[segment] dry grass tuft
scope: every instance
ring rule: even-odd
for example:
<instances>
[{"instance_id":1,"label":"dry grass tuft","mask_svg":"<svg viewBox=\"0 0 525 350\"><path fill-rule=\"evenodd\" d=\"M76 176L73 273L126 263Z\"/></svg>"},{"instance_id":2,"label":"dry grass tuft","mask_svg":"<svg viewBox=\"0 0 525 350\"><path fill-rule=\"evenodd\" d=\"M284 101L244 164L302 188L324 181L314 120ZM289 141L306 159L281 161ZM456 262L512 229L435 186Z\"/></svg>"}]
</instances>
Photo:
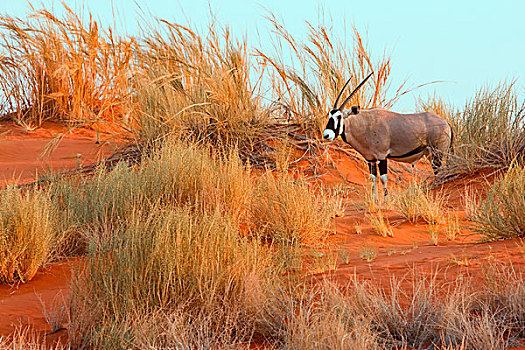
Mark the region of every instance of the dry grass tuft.
<instances>
[{"instance_id":1,"label":"dry grass tuft","mask_svg":"<svg viewBox=\"0 0 525 350\"><path fill-rule=\"evenodd\" d=\"M256 234L280 242L285 242L295 244L304 244L317 245L322 244L331 233L331 218L335 216L338 205L335 197L326 197L317 195L314 190L303 178L285 173L275 175L271 173L267 173L258 180L252 203L252 214Z\"/></svg>"},{"instance_id":2,"label":"dry grass tuft","mask_svg":"<svg viewBox=\"0 0 525 350\"><path fill-rule=\"evenodd\" d=\"M503 177L497 179L487 192L486 198L482 201L477 203L473 203L473 210L472 219L475 224L475 230L479 232L488 240L494 240L525 236L525 167L520 165L514 164Z\"/></svg>"},{"instance_id":3,"label":"dry grass tuft","mask_svg":"<svg viewBox=\"0 0 525 350\"><path fill-rule=\"evenodd\" d=\"M371 262L377 257L378 253L377 248L371 247L362 247L359 252L360 258L368 262L369 263Z\"/></svg>"},{"instance_id":4,"label":"dry grass tuft","mask_svg":"<svg viewBox=\"0 0 525 350\"><path fill-rule=\"evenodd\" d=\"M493 88L487 87L478 90L475 95L466 105L462 112L454 112L445 107L449 114L449 121L454 133L454 151L448 158L446 167L438 175L436 181L438 183L456 178L462 175L476 172L483 169L508 168L515 159L522 164L525 151L525 102L516 90L517 88L515 82L504 82Z\"/></svg>"},{"instance_id":5,"label":"dry grass tuft","mask_svg":"<svg viewBox=\"0 0 525 350\"><path fill-rule=\"evenodd\" d=\"M409 221L414 223L421 219L430 224L438 224L444 222L444 204L445 198L443 194L433 194L428 190L423 190L421 183L413 182L405 189L393 192L393 204L395 208L399 210L404 217Z\"/></svg>"},{"instance_id":6,"label":"dry grass tuft","mask_svg":"<svg viewBox=\"0 0 525 350\"><path fill-rule=\"evenodd\" d=\"M33 278L39 268L53 257L55 240L57 236L55 229L55 213L49 195L39 190L32 190L25 193L15 187L10 187L0 192L0 283L12 283L18 280L25 282Z\"/></svg>"},{"instance_id":7,"label":"dry grass tuft","mask_svg":"<svg viewBox=\"0 0 525 350\"><path fill-rule=\"evenodd\" d=\"M45 338L39 333L30 328L23 328L17 327L15 331L8 337L0 337L0 348L3 350L63 350L70 349L69 346L57 344L53 345L47 343Z\"/></svg>"},{"instance_id":8,"label":"dry grass tuft","mask_svg":"<svg viewBox=\"0 0 525 350\"><path fill-rule=\"evenodd\" d=\"M103 237L94 235L85 265L73 281L71 297L72 313L70 331L78 346L91 346L95 348L129 348L138 339L151 341L160 340L157 336L163 327L166 331L171 325L184 335L181 322L190 320L194 316L202 322L208 316L207 323L194 324L193 331L185 330L187 334L206 336L208 341L216 337L221 340L242 338L249 340L253 331L254 316L265 300L265 294L271 288L268 282L280 279L272 267L272 252L257 240L240 236L235 221L217 212L196 216L188 209L175 208L165 209L159 207L147 212L137 211L113 234ZM177 335L166 335L163 347L176 347ZM208 334L204 333L199 327L207 327ZM138 328L138 324L147 325L146 329Z\"/></svg>"},{"instance_id":9,"label":"dry grass tuft","mask_svg":"<svg viewBox=\"0 0 525 350\"><path fill-rule=\"evenodd\" d=\"M143 29L144 41L137 55L138 66L140 73L134 81L135 99L138 109L135 133L139 139L149 144L155 143L169 135L174 135L194 141L205 141L217 147L229 147L234 146L253 155L266 152L263 140L266 140L271 130L267 128L271 123L268 110L261 105L260 82L263 73L253 63L246 40L235 40L228 30L211 23L205 36L188 27L162 20L153 20L159 25ZM276 139L282 136L276 134L271 138Z\"/></svg>"},{"instance_id":10,"label":"dry grass tuft","mask_svg":"<svg viewBox=\"0 0 525 350\"><path fill-rule=\"evenodd\" d=\"M268 19L273 27L276 36L274 40L275 54L267 54L259 50L258 55L268 67L273 68L271 80L273 87L274 99L278 101L278 105L285 110L290 118L302 124L307 129L319 130L325 122L325 115L332 105L340 90L348 78L352 77L350 86L357 86L371 71L375 72L370 83L363 86L349 102L348 106L359 105L363 108L376 107L383 107L387 108L393 105L399 96L404 93L402 84L397 88L394 95L389 100L387 96L390 86L390 57L386 54L378 58L373 58L363 38L356 28L352 28L353 47L349 48L344 41L334 36L329 25L321 25L315 26L306 21L309 34L307 42L300 42L295 39L278 20L274 14L270 13ZM348 96L349 90L342 95L342 100ZM289 54L291 58L291 63L286 59Z\"/></svg>"},{"instance_id":11,"label":"dry grass tuft","mask_svg":"<svg viewBox=\"0 0 525 350\"><path fill-rule=\"evenodd\" d=\"M375 231L381 236L384 237L393 237L393 234L392 229L388 221L384 218L383 213L381 210L376 211L378 212L370 213L366 215Z\"/></svg>"},{"instance_id":12,"label":"dry grass tuft","mask_svg":"<svg viewBox=\"0 0 525 350\"><path fill-rule=\"evenodd\" d=\"M448 214L446 235L447 239L451 241L455 240L457 236L461 233L461 230L459 222L459 218L457 214L452 215Z\"/></svg>"}]
</instances>

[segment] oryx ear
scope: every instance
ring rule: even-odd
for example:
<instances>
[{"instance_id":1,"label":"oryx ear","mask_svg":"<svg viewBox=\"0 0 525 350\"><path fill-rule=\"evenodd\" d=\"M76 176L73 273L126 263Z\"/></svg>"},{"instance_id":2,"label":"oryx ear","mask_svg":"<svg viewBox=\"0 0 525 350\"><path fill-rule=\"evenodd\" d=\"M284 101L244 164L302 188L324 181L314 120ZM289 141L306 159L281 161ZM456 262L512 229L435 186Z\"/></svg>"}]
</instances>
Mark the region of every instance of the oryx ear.
<instances>
[{"instance_id":1,"label":"oryx ear","mask_svg":"<svg viewBox=\"0 0 525 350\"><path fill-rule=\"evenodd\" d=\"M360 109L360 106L352 106L351 109L351 114L355 115L359 113Z\"/></svg>"}]
</instances>

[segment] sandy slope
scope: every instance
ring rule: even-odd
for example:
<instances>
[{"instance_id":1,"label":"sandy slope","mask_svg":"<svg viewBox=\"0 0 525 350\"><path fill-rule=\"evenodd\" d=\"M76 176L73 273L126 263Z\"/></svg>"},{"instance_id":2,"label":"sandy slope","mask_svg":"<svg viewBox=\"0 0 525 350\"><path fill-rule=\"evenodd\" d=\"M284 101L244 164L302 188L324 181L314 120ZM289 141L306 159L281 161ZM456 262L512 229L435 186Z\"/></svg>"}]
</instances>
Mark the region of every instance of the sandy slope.
<instances>
[{"instance_id":1,"label":"sandy slope","mask_svg":"<svg viewBox=\"0 0 525 350\"><path fill-rule=\"evenodd\" d=\"M80 128L71 130L59 124L53 123L44 123L44 127L29 131L10 122L0 122L0 183L11 183L16 182L23 183L34 180L37 174L41 175L50 172L56 172L61 170L74 168L79 164L88 164L112 153L122 142L122 138L111 134L106 131L99 132L99 144L96 143L97 133L94 129ZM62 137L58 145L50 154L45 152L58 137Z\"/></svg>"}]
</instances>

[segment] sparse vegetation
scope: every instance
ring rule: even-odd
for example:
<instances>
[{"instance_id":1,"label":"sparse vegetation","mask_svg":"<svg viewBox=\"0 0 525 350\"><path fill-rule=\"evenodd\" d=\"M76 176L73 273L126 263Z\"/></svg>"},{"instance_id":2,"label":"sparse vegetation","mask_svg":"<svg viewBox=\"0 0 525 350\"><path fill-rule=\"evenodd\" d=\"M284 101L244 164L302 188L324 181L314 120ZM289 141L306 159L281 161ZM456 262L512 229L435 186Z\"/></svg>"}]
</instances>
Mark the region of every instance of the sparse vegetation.
<instances>
[{"instance_id":1,"label":"sparse vegetation","mask_svg":"<svg viewBox=\"0 0 525 350\"><path fill-rule=\"evenodd\" d=\"M360 254L360 258L368 262L369 263L373 261L377 256L378 253L376 248L370 247L366 246L368 247L365 247L361 248L359 254Z\"/></svg>"}]
</instances>

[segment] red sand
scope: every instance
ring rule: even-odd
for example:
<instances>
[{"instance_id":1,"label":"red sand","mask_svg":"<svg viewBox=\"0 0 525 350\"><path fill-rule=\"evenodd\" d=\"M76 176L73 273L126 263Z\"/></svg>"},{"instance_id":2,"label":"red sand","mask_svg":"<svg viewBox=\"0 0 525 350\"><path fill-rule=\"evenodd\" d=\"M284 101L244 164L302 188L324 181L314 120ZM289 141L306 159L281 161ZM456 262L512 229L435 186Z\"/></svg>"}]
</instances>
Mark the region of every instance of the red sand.
<instances>
[{"instance_id":1,"label":"red sand","mask_svg":"<svg viewBox=\"0 0 525 350\"><path fill-rule=\"evenodd\" d=\"M27 131L11 122L0 122L0 183L11 183L15 182L22 183L33 181L37 175L64 170L91 163L111 154L122 144L122 137L112 135L102 130L99 134L99 144L96 143L97 134L95 130L84 128L70 130L62 125L54 123L44 123L44 127L31 131ZM51 154L45 152L51 142L62 135L63 137Z\"/></svg>"},{"instance_id":2,"label":"red sand","mask_svg":"<svg viewBox=\"0 0 525 350\"><path fill-rule=\"evenodd\" d=\"M384 210L385 216L393 226L393 237L382 237L375 233L363 211L356 208L354 204L360 201L361 188L366 183L367 173L364 161L340 152L330 152L319 158L329 170L320 176L320 180L327 184L343 184L349 188L350 193L344 217L335 218L336 234L330 239L338 251L344 251L345 259L340 258L337 268L318 277L328 277L343 285L353 276L387 285L393 275L399 279L409 276L412 271L426 274L438 272L438 279L445 281L455 280L460 274L482 278L482 269L490 260L511 263L516 270L525 271L524 242L516 239L487 243L479 243L480 236L465 228L470 224L465 218L462 200L466 187L474 186L478 191L486 187L483 181L462 181L446 185L443 189L449 197L448 206L460 217L461 233L454 241L447 241L444 232L444 226L441 227L437 246L431 244L427 226L423 222L412 224L405 221L394 211ZM37 159L55 134L68 131L62 126L48 122L44 128L26 133L11 123L0 123L1 142L0 147L0 180L12 182L13 175L23 182L34 180L36 171L41 173L49 167L54 170L70 169L77 166L77 154L82 154L81 160L83 164L94 161L115 150L116 142L100 145L95 144L95 131L86 129L79 129L67 134L49 158ZM42 303L47 307L57 304L57 300L67 295L70 276L70 265L68 260L50 265L39 272L34 279L25 284L12 286L0 285L0 336L9 335L16 326L32 326L49 340L56 339L57 335L47 335L50 329L45 320ZM390 182L393 186L402 181L410 181L415 175L407 175L406 168L394 167ZM377 257L369 263L360 257L360 251L365 248L377 250ZM421 162L416 168L416 174L419 178L427 176L430 172L428 165ZM111 139L111 134L101 133L101 141ZM360 228L361 234L356 234L356 223ZM65 336L63 331L57 333L59 338ZM307 165L301 162L301 167Z\"/></svg>"}]
</instances>

